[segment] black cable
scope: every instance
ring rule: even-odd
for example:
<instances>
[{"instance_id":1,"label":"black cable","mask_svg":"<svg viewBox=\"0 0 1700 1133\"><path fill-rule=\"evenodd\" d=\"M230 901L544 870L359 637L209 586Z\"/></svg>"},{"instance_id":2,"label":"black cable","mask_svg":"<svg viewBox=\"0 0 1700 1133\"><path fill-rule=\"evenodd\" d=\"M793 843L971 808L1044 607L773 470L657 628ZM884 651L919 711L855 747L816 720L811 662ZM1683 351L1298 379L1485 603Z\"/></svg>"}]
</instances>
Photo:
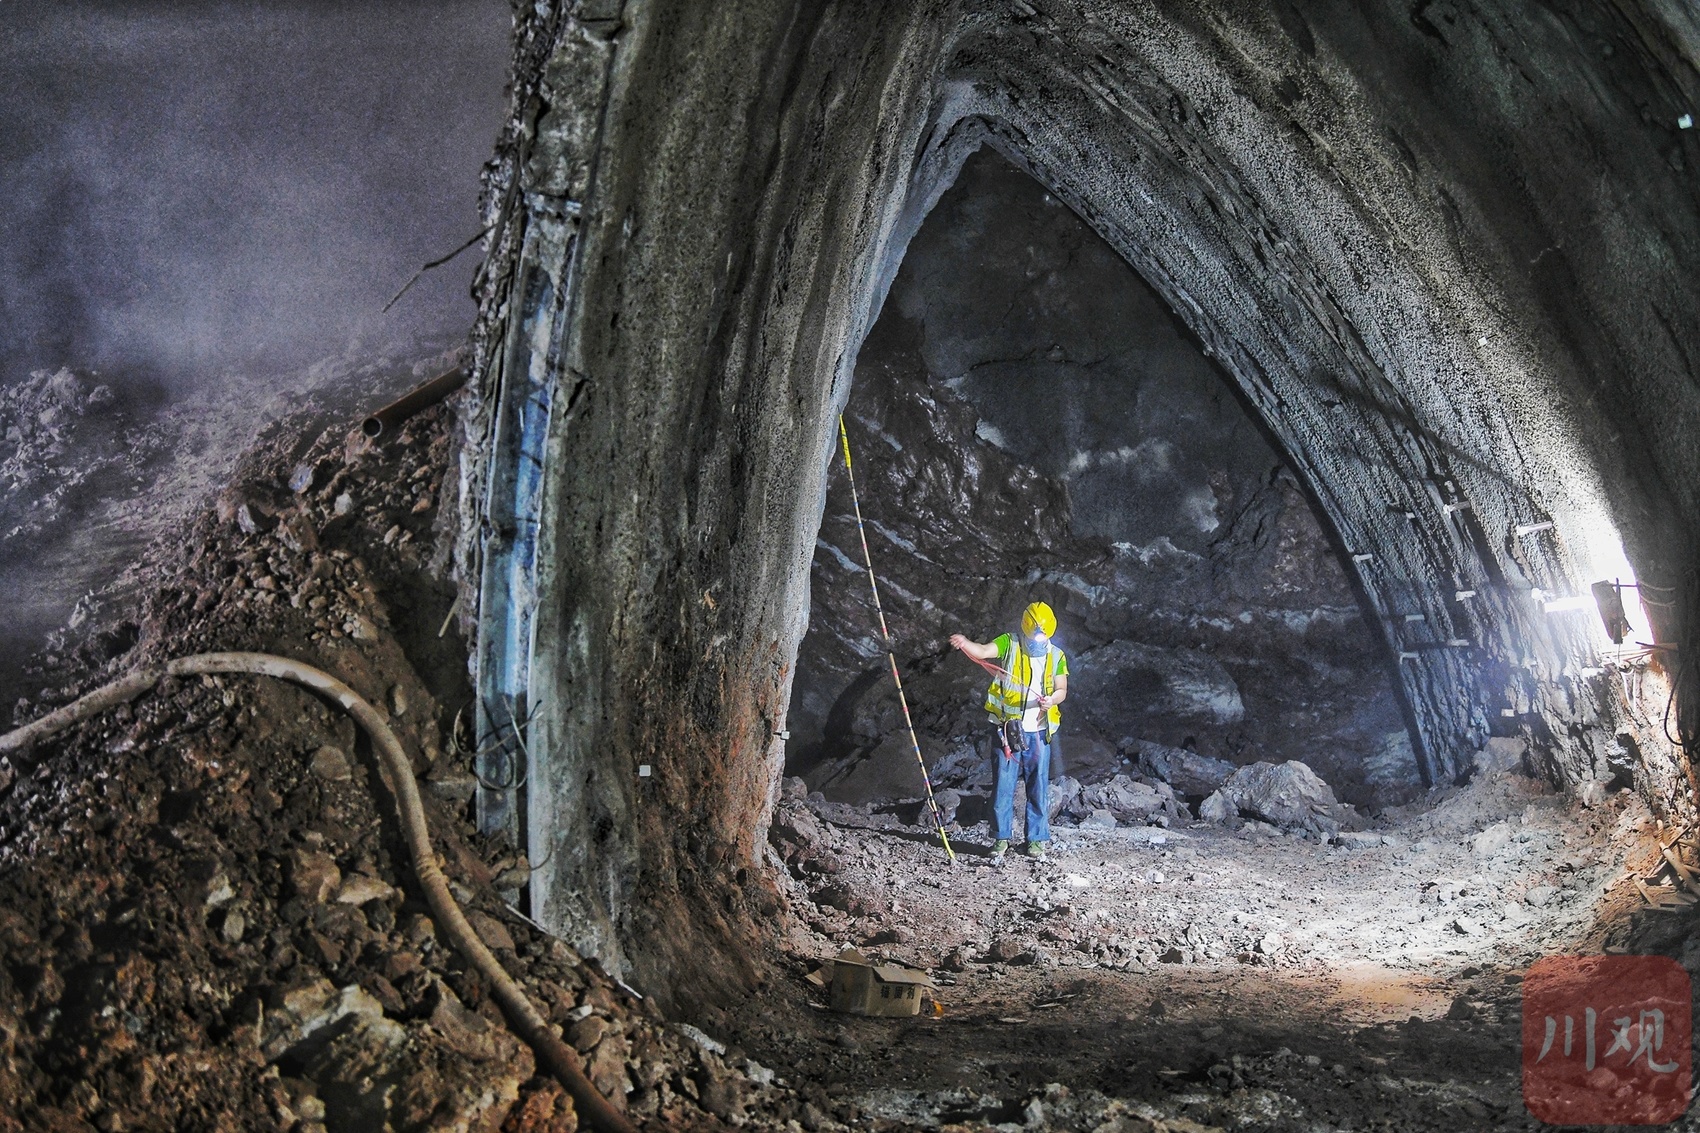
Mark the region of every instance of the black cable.
<instances>
[{"instance_id":1,"label":"black cable","mask_svg":"<svg viewBox=\"0 0 1700 1133\"><path fill-rule=\"evenodd\" d=\"M1687 658L1679 651L1677 668L1672 677L1671 690L1664 713L1662 723L1662 730L1667 741L1686 752L1688 745L1679 737L1673 737L1670 733L1669 724L1672 708L1676 703L1683 670Z\"/></svg>"},{"instance_id":2,"label":"black cable","mask_svg":"<svg viewBox=\"0 0 1700 1133\"><path fill-rule=\"evenodd\" d=\"M1672 675L1672 686L1661 727L1667 740L1680 748L1692 763L1696 740L1691 727L1685 724L1684 716L1692 717L1696 709L1700 707L1700 691L1692 687L1695 683L1695 671L1687 655L1694 645L1691 621L1700 598L1700 571L1690 570L1686 580L1686 601L1678 606L1683 614L1679 634L1677 666ZM1671 737L1668 721L1674 706L1677 714L1677 736Z\"/></svg>"},{"instance_id":3,"label":"black cable","mask_svg":"<svg viewBox=\"0 0 1700 1133\"><path fill-rule=\"evenodd\" d=\"M453 251L442 257L424 264L385 305L380 313L387 313L427 271L432 270L451 261L469 248L481 238L491 231L493 225L484 227Z\"/></svg>"}]
</instances>

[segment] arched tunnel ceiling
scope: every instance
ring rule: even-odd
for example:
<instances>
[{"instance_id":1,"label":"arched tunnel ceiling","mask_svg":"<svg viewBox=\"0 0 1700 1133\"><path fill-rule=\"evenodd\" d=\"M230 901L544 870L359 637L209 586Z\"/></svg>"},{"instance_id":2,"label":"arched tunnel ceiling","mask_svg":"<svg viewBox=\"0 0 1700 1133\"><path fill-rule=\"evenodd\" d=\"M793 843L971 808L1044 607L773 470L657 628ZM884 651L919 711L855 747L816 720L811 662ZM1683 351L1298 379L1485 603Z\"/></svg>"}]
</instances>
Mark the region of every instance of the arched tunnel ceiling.
<instances>
[{"instance_id":1,"label":"arched tunnel ceiling","mask_svg":"<svg viewBox=\"0 0 1700 1133\"><path fill-rule=\"evenodd\" d=\"M1065 200L1145 276L1242 386L1335 526L1401 664L1431 778L1450 778L1491 729L1524 729L1542 744L1554 777L1589 778L1614 732L1645 722L1599 678L1590 616L1546 617L1529 590L1568 595L1619 564L1619 538L1643 578L1673 585L1687 567L1695 502L1694 284L1700 222L1693 184L1695 133L1677 127L1697 88L1687 29L1654 7L1493 4L1239 6L1222 3L728 4L587 0L570 13L542 5L520 17L513 115L489 177L490 259L481 280L479 397L468 424L462 577L477 588L484 732L501 746L503 697L529 719L524 792L485 791L486 825L524 830L534 859L553 862L533 880L539 916L661 987L742 978L686 941L745 941L771 902L757 868L799 637L834 413L907 241L971 149L989 143ZM1643 737L1653 795L1674 796L1675 766Z\"/></svg>"},{"instance_id":2,"label":"arched tunnel ceiling","mask_svg":"<svg viewBox=\"0 0 1700 1133\"><path fill-rule=\"evenodd\" d=\"M1391 657L1346 578L1349 567L1223 374L1190 340L1163 300L1068 208L989 148L973 153L910 242L878 320L860 346L845 416L864 525L858 524L841 461L833 462L811 573L810 615L789 697L785 767L833 800L858 805L918 791L915 757L881 646L859 539L865 529L878 575L882 604L933 788L977 788L991 770L983 706L985 675L948 648L951 632L989 638L1032 599L1053 605L1074 678L1053 769L1083 783L1176 746L1237 764L1302 760L1346 801L1372 812L1407 801L1422 789Z\"/></svg>"}]
</instances>

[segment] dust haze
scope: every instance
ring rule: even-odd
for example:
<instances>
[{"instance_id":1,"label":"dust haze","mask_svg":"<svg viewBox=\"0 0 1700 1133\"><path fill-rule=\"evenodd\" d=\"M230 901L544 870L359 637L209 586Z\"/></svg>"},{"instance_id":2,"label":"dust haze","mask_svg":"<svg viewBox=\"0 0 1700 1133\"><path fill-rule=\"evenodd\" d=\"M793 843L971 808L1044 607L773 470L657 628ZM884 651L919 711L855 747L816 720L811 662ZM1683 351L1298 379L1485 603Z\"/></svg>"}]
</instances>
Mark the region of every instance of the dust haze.
<instances>
[{"instance_id":1,"label":"dust haze","mask_svg":"<svg viewBox=\"0 0 1700 1133\"><path fill-rule=\"evenodd\" d=\"M149 378L177 389L214 378L222 368L279 369L349 347L388 348L464 328L474 311L466 292L475 253L422 279L388 316L380 309L418 266L451 250L477 231L477 176L500 124L510 16L501 0L410 3L60 5L31 11L10 4L0 17L0 67L12 78L0 103L0 343L0 381L66 365Z\"/></svg>"},{"instance_id":2,"label":"dust haze","mask_svg":"<svg viewBox=\"0 0 1700 1133\"><path fill-rule=\"evenodd\" d=\"M479 231L478 182L503 117L512 19L503 0L382 0L357 4L278 2L0 5L0 206L0 603L9 611L1 635L0 698L29 689L18 660L51 641L50 632L124 598L114 585L154 541L174 538L184 518L227 481L236 460L271 428L315 428L365 411L417 382L463 340L476 310L467 292L479 249L423 276L387 315L382 308L420 266L453 250Z\"/></svg>"}]
</instances>

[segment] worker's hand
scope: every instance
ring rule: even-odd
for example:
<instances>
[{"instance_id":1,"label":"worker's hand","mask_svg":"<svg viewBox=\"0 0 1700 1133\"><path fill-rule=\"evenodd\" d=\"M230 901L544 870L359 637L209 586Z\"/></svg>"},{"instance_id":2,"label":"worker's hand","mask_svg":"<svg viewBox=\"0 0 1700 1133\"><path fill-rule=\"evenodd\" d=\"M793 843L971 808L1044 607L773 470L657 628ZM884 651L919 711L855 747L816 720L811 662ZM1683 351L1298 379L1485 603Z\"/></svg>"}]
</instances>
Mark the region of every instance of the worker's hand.
<instances>
[{"instance_id":1,"label":"worker's hand","mask_svg":"<svg viewBox=\"0 0 1700 1133\"><path fill-rule=\"evenodd\" d=\"M1048 709L1052 706L1054 698L1052 695L1039 695L1037 702L1040 707Z\"/></svg>"},{"instance_id":2,"label":"worker's hand","mask_svg":"<svg viewBox=\"0 0 1700 1133\"><path fill-rule=\"evenodd\" d=\"M950 636L949 643L955 649L966 652L966 647L968 643L968 639L962 634L958 633Z\"/></svg>"}]
</instances>

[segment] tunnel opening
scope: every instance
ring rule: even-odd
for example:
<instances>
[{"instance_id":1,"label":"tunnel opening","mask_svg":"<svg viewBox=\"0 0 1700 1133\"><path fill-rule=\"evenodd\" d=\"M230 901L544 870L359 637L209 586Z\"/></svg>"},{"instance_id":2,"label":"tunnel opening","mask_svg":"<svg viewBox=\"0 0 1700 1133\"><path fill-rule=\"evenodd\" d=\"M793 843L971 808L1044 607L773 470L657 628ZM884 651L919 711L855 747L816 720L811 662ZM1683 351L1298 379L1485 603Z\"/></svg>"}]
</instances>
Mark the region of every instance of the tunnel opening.
<instances>
[{"instance_id":1,"label":"tunnel opening","mask_svg":"<svg viewBox=\"0 0 1700 1133\"><path fill-rule=\"evenodd\" d=\"M984 819L994 742L980 705L987 679L945 645L953 631L986 641L1009 629L1028 600L1048 601L1062 616L1057 642L1070 654L1071 694L1051 766L1074 820L1096 810L1079 793L1119 775L1179 794L1165 817L1187 818L1238 766L1303 761L1345 802L1372 811L1411 801L1423 786L1382 640L1362 615L1335 546L1296 478L1230 384L1143 280L1058 199L988 146L973 153L911 242L880 316L860 348L845 419L859 451L859 488L885 607L933 783L961 802L959 822ZM800 646L788 722L785 769L836 803L914 808L923 783L885 664L843 467L833 465L811 577L810 627Z\"/></svg>"},{"instance_id":2,"label":"tunnel opening","mask_svg":"<svg viewBox=\"0 0 1700 1133\"><path fill-rule=\"evenodd\" d=\"M790 704L783 784L770 838L796 925L784 944L793 957L825 958L845 946L932 971L951 1026L942 1032L765 1007L714 1017L760 1057L853 1093L869 1117L928 1122L1022 1117L1034 1100L1065 1112L1070 1089L1180 1097L1201 1086L1241 1098L1273 1083L1349 1124L1358 1106L1328 1096L1357 1069L1395 1064L1506 1074L1520 958L1576 940L1623 949L1628 929L1597 914L1661 825L1615 770L1582 797L1559 789L1520 729L1500 727L1474 750L1447 755L1442 780L1423 782L1378 612L1353 583L1355 563L1248 407L1159 296L1066 205L993 148L975 150L914 235L858 357L845 408L868 544L917 733L960 865L949 868L922 799L922 780L886 664L842 464L830 466ZM1036 598L1057 608L1072 679L1052 782L1052 851L1042 864L1014 855L992 871L991 762L1000 757L980 706L987 678L946 645L953 630L987 641ZM1230 796L1226 811L1207 802L1240 767L1293 760L1319 771L1327 801ZM1282 1126L1298 1116L1198 1101L1188 1115ZM1439 1106L1465 1123L1507 1105L1478 1093ZM1460 1030L1439 1054L1428 1019Z\"/></svg>"}]
</instances>

